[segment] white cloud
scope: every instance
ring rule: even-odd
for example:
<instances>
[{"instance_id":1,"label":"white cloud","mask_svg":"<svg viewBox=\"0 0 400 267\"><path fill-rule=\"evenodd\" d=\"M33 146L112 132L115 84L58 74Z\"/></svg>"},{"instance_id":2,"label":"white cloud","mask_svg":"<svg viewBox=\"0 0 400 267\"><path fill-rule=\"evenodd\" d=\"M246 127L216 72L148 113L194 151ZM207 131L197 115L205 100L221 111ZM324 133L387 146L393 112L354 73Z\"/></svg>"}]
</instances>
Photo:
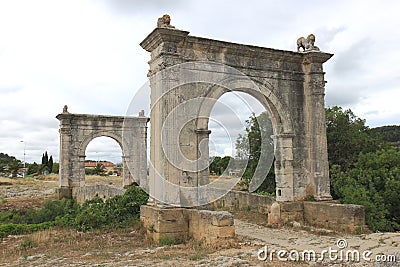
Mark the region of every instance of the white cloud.
<instances>
[{"instance_id":1,"label":"white cloud","mask_svg":"<svg viewBox=\"0 0 400 267\"><path fill-rule=\"evenodd\" d=\"M118 143L114 140L108 137L98 137L91 141L88 145L86 149L86 159L89 160L101 161L102 160L108 160L114 163L118 163L122 162L122 151Z\"/></svg>"}]
</instances>

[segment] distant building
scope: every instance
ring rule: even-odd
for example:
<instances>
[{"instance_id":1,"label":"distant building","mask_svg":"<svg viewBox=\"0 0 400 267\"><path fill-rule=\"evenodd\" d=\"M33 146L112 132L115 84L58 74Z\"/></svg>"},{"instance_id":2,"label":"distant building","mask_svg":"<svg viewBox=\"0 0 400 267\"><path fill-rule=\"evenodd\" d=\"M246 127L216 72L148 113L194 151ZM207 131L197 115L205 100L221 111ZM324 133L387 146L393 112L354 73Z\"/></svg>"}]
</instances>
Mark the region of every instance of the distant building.
<instances>
[{"instance_id":1,"label":"distant building","mask_svg":"<svg viewBox=\"0 0 400 267\"><path fill-rule=\"evenodd\" d=\"M237 169L231 169L230 171L229 169L228 176L238 177L242 171L243 170Z\"/></svg>"},{"instance_id":2,"label":"distant building","mask_svg":"<svg viewBox=\"0 0 400 267\"><path fill-rule=\"evenodd\" d=\"M116 167L116 164L113 163L108 161L85 161L85 168L94 168L97 164L101 164L102 165L106 168L112 168Z\"/></svg>"},{"instance_id":3,"label":"distant building","mask_svg":"<svg viewBox=\"0 0 400 267\"><path fill-rule=\"evenodd\" d=\"M118 165L108 161L85 161L85 169L94 169L98 163L104 166L105 168L105 173L108 173L113 172L111 173L118 175L116 176L121 176L122 172L122 170Z\"/></svg>"}]
</instances>

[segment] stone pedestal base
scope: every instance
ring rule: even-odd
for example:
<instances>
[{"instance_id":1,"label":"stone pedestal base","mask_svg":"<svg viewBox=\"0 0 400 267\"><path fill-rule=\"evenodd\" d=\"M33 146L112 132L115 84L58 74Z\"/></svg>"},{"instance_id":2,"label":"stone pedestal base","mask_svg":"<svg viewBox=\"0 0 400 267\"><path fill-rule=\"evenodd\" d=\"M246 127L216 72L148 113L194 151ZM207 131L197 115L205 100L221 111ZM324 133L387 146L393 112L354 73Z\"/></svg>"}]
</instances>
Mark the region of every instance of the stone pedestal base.
<instances>
[{"instance_id":1,"label":"stone pedestal base","mask_svg":"<svg viewBox=\"0 0 400 267\"><path fill-rule=\"evenodd\" d=\"M59 199L64 198L64 197L67 198L72 199L72 189L68 187L59 187L61 188L57 188L56 193L57 194Z\"/></svg>"},{"instance_id":2,"label":"stone pedestal base","mask_svg":"<svg viewBox=\"0 0 400 267\"><path fill-rule=\"evenodd\" d=\"M142 205L140 212L140 218L144 226L147 230L147 236L154 240L156 243L160 242L160 239L172 239L176 243L181 242L188 238L188 227L187 216L184 211L184 208L161 208L154 206Z\"/></svg>"},{"instance_id":3,"label":"stone pedestal base","mask_svg":"<svg viewBox=\"0 0 400 267\"><path fill-rule=\"evenodd\" d=\"M147 235L157 243L164 242L161 240L167 240L170 242L179 243L189 238L192 238L196 240L203 240L207 243L212 243L217 240L233 238L235 236L235 232L233 216L229 212L223 211L213 211L192 209L180 208L162 208L154 206L143 205L141 208L141 213L140 217L143 224L147 231Z\"/></svg>"}]
</instances>

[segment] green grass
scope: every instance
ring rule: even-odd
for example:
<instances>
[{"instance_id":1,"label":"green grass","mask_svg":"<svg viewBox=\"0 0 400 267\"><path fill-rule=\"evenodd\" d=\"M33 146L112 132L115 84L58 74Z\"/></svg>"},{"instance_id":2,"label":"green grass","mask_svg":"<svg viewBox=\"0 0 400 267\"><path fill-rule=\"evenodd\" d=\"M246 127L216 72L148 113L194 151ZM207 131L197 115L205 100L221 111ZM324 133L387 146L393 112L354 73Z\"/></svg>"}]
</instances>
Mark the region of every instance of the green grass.
<instances>
[{"instance_id":1,"label":"green grass","mask_svg":"<svg viewBox=\"0 0 400 267\"><path fill-rule=\"evenodd\" d=\"M162 246L169 246L175 244L175 240L172 237L168 236L163 236L165 237L160 237L159 240L159 244Z\"/></svg>"}]
</instances>

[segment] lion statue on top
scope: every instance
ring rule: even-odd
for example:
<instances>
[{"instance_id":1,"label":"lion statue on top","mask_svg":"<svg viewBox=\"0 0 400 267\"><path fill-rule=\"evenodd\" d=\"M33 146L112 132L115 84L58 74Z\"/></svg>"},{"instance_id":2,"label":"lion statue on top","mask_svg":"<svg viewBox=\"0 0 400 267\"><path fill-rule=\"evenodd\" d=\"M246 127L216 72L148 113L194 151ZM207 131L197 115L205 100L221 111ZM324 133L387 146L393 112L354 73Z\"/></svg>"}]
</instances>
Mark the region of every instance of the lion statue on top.
<instances>
[{"instance_id":1,"label":"lion statue on top","mask_svg":"<svg viewBox=\"0 0 400 267\"><path fill-rule=\"evenodd\" d=\"M158 18L157 25L158 28L162 27L171 28L176 28L170 24L171 20L170 15L166 14L165 13L162 17Z\"/></svg>"},{"instance_id":2,"label":"lion statue on top","mask_svg":"<svg viewBox=\"0 0 400 267\"><path fill-rule=\"evenodd\" d=\"M319 51L320 49L316 46L314 45L315 41L315 35L313 34L309 34L307 37L307 38L302 37L298 38L297 43L297 51L300 52L300 48L304 49L303 50L303 52L310 51Z\"/></svg>"}]
</instances>

